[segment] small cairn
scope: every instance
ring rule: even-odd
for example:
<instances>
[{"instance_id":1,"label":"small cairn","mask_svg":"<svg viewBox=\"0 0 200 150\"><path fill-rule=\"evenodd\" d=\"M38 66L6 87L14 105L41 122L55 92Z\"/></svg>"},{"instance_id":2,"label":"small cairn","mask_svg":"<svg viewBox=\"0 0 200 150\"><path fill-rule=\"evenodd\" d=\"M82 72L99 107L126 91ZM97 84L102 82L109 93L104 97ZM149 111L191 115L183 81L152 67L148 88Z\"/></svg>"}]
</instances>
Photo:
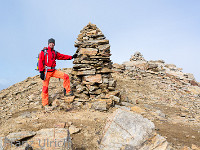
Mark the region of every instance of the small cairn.
<instances>
[{"instance_id":1,"label":"small cairn","mask_svg":"<svg viewBox=\"0 0 200 150\"><path fill-rule=\"evenodd\" d=\"M110 59L111 54L110 53L110 46L109 42L102 33L100 29L94 24L89 23L88 25L83 28L78 36L77 41L75 41L75 46L77 49L76 53L78 56L73 62L74 64L71 75L72 75L71 80L73 84L71 85L71 89L73 92L75 97L75 101L77 101L90 104L89 107L99 110L107 110L111 106L117 102L118 103L120 102L119 93L118 91L115 91L116 81L111 77L112 69L112 63Z\"/></svg>"},{"instance_id":2,"label":"small cairn","mask_svg":"<svg viewBox=\"0 0 200 150\"><path fill-rule=\"evenodd\" d=\"M141 53L137 51L138 52L133 53L135 54L131 56L130 61L146 61Z\"/></svg>"}]
</instances>

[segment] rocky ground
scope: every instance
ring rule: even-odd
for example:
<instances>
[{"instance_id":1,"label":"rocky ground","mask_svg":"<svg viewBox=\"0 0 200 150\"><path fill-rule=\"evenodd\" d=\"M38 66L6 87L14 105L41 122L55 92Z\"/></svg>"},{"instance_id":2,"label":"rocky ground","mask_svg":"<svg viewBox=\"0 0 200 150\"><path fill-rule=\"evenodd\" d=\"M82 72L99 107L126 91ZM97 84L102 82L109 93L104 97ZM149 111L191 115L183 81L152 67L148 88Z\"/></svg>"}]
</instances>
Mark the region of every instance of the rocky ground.
<instances>
[{"instance_id":1,"label":"rocky ground","mask_svg":"<svg viewBox=\"0 0 200 150\"><path fill-rule=\"evenodd\" d=\"M62 69L62 71L70 75L71 88L75 96L64 96L62 83L62 79L51 78L49 86L49 100L52 106L48 109L41 107L42 80L38 76L30 77L23 81L15 84L6 89L0 91L0 149L8 150L32 150L30 149L39 150L73 149L80 150L91 149L122 150L171 150L175 149L184 150L200 150L200 85L191 73L183 73L181 68L176 67L174 64L166 64L163 60L149 61L145 60L140 52L136 52L128 61L121 64L113 64L110 58L110 46L109 42L101 31L96 25L90 23L81 30L75 43L77 50L78 57L74 60L74 68Z\"/></svg>"},{"instance_id":2,"label":"rocky ground","mask_svg":"<svg viewBox=\"0 0 200 150\"><path fill-rule=\"evenodd\" d=\"M144 78L140 80L131 80L119 74L115 74L115 78L117 79L117 88L123 93L122 95L123 105L131 107L133 111L135 111L141 114L146 118L150 119L151 121L155 123L157 132L166 138L168 142L172 143L176 148L180 148L184 145L190 147L194 144L199 146L200 136L200 129L199 108L197 105L197 103L200 99L192 94L178 92L172 90L168 92L168 84L164 83L160 83L160 78Z\"/></svg>"},{"instance_id":3,"label":"rocky ground","mask_svg":"<svg viewBox=\"0 0 200 150\"><path fill-rule=\"evenodd\" d=\"M112 74L117 81L117 89L121 92L121 96L122 104L130 107L141 114L146 118L150 119L156 125L156 129L158 133L167 138L167 141L173 144L173 146L179 149L184 145L190 147L195 145L199 146L200 137L200 88L199 83L196 82L192 74L183 73L181 68L177 68L174 64L165 64L164 60L152 61L146 61L143 57L140 52L136 52L131 58L130 61L125 62L121 65L117 64L114 64L115 73ZM130 103L134 104L130 106Z\"/></svg>"},{"instance_id":4,"label":"rocky ground","mask_svg":"<svg viewBox=\"0 0 200 150\"><path fill-rule=\"evenodd\" d=\"M55 128L58 126L72 127L71 136L74 149L98 149L98 145L102 137L107 118L117 109L120 107L135 112L152 121L155 125L155 129L159 134L167 139L174 149L198 149L200 146L200 115L199 106L200 98L199 96L200 90L199 86L195 86L170 77L163 76L159 76L159 73L154 73L146 71L145 74L143 71L137 72L137 77L126 70L120 72L119 70L112 73L113 78L117 81L117 88L120 92L121 98L121 102L112 107L107 111L98 111L88 108L86 104L75 101L72 103L66 102L64 107L59 106L49 113L44 112L44 110L41 106L41 97L42 83L39 76L30 77L23 81L1 91L0 92L0 111L1 115L0 122L0 137L5 137L11 133L25 131L38 131L42 129ZM61 101L63 97L62 79L51 79L49 87L49 91L50 101ZM71 69L64 69L62 70L70 75ZM23 147L15 147L12 149L23 149Z\"/></svg>"}]
</instances>

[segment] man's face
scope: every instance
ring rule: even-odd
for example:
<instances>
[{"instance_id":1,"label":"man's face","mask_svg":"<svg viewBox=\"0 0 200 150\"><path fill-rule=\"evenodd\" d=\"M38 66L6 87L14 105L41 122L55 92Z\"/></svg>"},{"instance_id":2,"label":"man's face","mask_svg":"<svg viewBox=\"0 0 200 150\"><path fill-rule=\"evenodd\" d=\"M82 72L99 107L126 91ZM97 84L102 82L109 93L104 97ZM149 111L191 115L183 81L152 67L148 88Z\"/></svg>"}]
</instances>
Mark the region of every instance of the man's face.
<instances>
[{"instance_id":1,"label":"man's face","mask_svg":"<svg viewBox=\"0 0 200 150\"><path fill-rule=\"evenodd\" d=\"M50 43L47 45L51 48L54 48L54 43Z\"/></svg>"}]
</instances>

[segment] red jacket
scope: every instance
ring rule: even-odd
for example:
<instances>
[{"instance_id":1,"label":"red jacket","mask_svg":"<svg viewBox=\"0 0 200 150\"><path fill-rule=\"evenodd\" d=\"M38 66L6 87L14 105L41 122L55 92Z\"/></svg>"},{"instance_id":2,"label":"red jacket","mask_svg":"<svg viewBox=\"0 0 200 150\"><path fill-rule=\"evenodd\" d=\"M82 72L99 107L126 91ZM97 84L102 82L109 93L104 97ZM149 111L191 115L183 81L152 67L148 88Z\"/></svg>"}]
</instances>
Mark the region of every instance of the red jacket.
<instances>
[{"instance_id":1,"label":"red jacket","mask_svg":"<svg viewBox=\"0 0 200 150\"><path fill-rule=\"evenodd\" d=\"M59 52L55 53L55 50L54 50L49 47L48 48L47 53L49 53L45 55L45 56L44 58L44 53L42 50L41 53L39 55L39 64L38 62L39 71L45 71L45 66L47 65L49 67L56 67L56 59L61 60L71 60L72 58L72 56L68 55L60 54ZM56 69L48 69L48 72L54 71ZM48 64L47 61L47 55L48 57Z\"/></svg>"}]
</instances>

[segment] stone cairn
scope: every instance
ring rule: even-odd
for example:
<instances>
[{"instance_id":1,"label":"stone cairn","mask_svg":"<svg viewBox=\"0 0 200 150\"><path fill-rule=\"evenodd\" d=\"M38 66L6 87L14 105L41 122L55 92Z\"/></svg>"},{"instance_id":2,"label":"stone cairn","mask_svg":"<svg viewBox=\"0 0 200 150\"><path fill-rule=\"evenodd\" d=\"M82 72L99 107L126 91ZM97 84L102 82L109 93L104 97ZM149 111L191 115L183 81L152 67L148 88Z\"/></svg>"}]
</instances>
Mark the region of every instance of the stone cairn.
<instances>
[{"instance_id":1,"label":"stone cairn","mask_svg":"<svg viewBox=\"0 0 200 150\"><path fill-rule=\"evenodd\" d=\"M120 103L119 92L115 91L116 81L112 77L111 72L112 74L112 63L110 59L111 54L110 53L110 46L109 42L102 33L99 28L97 28L95 24L90 23L83 28L78 36L77 41L75 41L75 47L77 47L76 53L78 56L73 62L74 64L71 75L72 75L71 80L73 84L71 86L71 90L73 91L75 98L74 100L80 102L90 104L89 106L95 109L100 110L107 110L111 106L116 103Z\"/></svg>"},{"instance_id":2,"label":"stone cairn","mask_svg":"<svg viewBox=\"0 0 200 150\"><path fill-rule=\"evenodd\" d=\"M146 61L141 53L137 51L138 52L133 53L135 54L131 56L130 61Z\"/></svg>"}]
</instances>

